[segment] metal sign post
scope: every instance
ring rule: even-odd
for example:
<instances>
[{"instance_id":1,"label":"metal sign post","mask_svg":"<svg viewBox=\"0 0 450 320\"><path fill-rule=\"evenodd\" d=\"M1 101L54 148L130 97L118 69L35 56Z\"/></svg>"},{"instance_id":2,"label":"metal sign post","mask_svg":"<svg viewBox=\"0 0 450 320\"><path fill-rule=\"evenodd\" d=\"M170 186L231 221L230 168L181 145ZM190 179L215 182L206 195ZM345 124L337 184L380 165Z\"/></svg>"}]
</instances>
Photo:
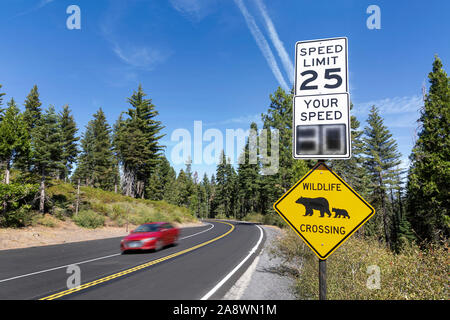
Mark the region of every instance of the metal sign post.
<instances>
[{"instance_id":1,"label":"metal sign post","mask_svg":"<svg viewBox=\"0 0 450 320\"><path fill-rule=\"evenodd\" d=\"M323 259L319 259L319 300L326 300L327 293L326 274L327 269L326 268L326 259L322 260ZM325 164L325 160L321 159L317 161L320 163Z\"/></svg>"},{"instance_id":2,"label":"metal sign post","mask_svg":"<svg viewBox=\"0 0 450 320\"><path fill-rule=\"evenodd\" d=\"M327 293L326 274L326 260L323 260L319 259L319 300L326 300Z\"/></svg>"}]
</instances>

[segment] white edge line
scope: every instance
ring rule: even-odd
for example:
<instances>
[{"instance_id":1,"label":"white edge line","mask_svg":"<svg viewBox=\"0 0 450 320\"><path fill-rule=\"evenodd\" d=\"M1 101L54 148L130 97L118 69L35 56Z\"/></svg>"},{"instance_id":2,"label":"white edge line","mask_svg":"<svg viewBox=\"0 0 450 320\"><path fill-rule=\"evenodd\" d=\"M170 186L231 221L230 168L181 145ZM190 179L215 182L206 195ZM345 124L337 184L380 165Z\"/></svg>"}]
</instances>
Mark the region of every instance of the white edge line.
<instances>
[{"instance_id":1,"label":"white edge line","mask_svg":"<svg viewBox=\"0 0 450 320\"><path fill-rule=\"evenodd\" d=\"M255 246L251 249L249 253L233 270L229 273L213 288L205 295L199 300L208 300L222 285L226 283L233 274L252 256L256 251L262 241L263 237L263 230L260 226L256 225L259 228L260 232L260 236L258 241Z\"/></svg>"},{"instance_id":2,"label":"white edge line","mask_svg":"<svg viewBox=\"0 0 450 320\"><path fill-rule=\"evenodd\" d=\"M0 284L1 283L17 279L35 275L48 272L53 271L60 269L66 268L73 265L79 265L84 264L95 261L109 258L121 255L121 253L117 253L110 255L101 257L83 261L70 264L39 271L34 272L9 278L0 280ZM179 239L179 240L183 240L190 237L203 233L210 230L215 227L214 226L214 225L208 222L204 223L213 226L208 229L202 231Z\"/></svg>"},{"instance_id":3,"label":"white edge line","mask_svg":"<svg viewBox=\"0 0 450 320\"><path fill-rule=\"evenodd\" d=\"M179 239L179 240L183 240L188 238L191 237L195 236L202 233L206 232L214 228L214 225L210 223L206 222L204 223L207 224L211 225L211 227L210 228L194 234L192 235L187 236Z\"/></svg>"}]
</instances>

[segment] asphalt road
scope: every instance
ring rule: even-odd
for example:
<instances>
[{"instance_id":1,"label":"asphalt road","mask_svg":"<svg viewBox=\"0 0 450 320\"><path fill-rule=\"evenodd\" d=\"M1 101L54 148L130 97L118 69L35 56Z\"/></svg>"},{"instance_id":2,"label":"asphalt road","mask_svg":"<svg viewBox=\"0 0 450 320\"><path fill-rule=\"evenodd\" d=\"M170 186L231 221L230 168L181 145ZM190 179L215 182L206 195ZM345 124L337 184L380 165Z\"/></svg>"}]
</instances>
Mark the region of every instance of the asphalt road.
<instances>
[{"instance_id":1,"label":"asphalt road","mask_svg":"<svg viewBox=\"0 0 450 320\"><path fill-rule=\"evenodd\" d=\"M155 252L136 253L121 255L119 248L121 238L113 238L57 245L0 251L0 299L153 299L177 300L215 299L221 299L228 290L251 263L261 248L264 241L262 229L254 224L213 220L206 221L204 226L181 229L179 244ZM73 268L67 268L72 265L79 266L81 285L75 288L67 288L68 278L73 276Z\"/></svg>"}]
</instances>

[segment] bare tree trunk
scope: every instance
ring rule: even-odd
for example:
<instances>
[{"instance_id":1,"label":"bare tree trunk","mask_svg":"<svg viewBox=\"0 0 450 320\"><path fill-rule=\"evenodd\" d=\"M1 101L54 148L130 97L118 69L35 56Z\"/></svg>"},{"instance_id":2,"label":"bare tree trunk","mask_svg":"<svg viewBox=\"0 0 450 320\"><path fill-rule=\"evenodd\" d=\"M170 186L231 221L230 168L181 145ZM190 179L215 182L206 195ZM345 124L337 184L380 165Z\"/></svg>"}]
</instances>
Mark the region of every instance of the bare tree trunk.
<instances>
[{"instance_id":1,"label":"bare tree trunk","mask_svg":"<svg viewBox=\"0 0 450 320\"><path fill-rule=\"evenodd\" d=\"M126 168L124 168L124 186L125 194L126 196L135 197L135 177L134 173L130 170Z\"/></svg>"},{"instance_id":2,"label":"bare tree trunk","mask_svg":"<svg viewBox=\"0 0 450 320\"><path fill-rule=\"evenodd\" d=\"M41 178L40 191L40 202L39 209L41 213L44 213L45 205L45 177L43 174Z\"/></svg>"},{"instance_id":3,"label":"bare tree trunk","mask_svg":"<svg viewBox=\"0 0 450 320\"><path fill-rule=\"evenodd\" d=\"M5 175L5 184L10 184L10 161L8 161L6 162Z\"/></svg>"},{"instance_id":4,"label":"bare tree trunk","mask_svg":"<svg viewBox=\"0 0 450 320\"><path fill-rule=\"evenodd\" d=\"M144 187L145 185L143 181L138 180L136 184L136 196L141 198L144 199Z\"/></svg>"},{"instance_id":5,"label":"bare tree trunk","mask_svg":"<svg viewBox=\"0 0 450 320\"><path fill-rule=\"evenodd\" d=\"M5 184L7 184L7 186L10 182L10 168L9 161L6 162L5 171ZM5 199L3 202L3 212L5 213L6 211L7 203ZM6 200L6 197L5 198Z\"/></svg>"},{"instance_id":6,"label":"bare tree trunk","mask_svg":"<svg viewBox=\"0 0 450 320\"><path fill-rule=\"evenodd\" d=\"M386 208L385 199L385 193L383 189L383 182L382 177L380 171L379 176L381 205L383 213L382 215L383 221L383 226L385 239L387 247L390 248L390 239L389 234Z\"/></svg>"},{"instance_id":7,"label":"bare tree trunk","mask_svg":"<svg viewBox=\"0 0 450 320\"><path fill-rule=\"evenodd\" d=\"M77 191L77 195L76 208L75 215L78 215L79 208L80 196L80 179L78 179Z\"/></svg>"}]
</instances>

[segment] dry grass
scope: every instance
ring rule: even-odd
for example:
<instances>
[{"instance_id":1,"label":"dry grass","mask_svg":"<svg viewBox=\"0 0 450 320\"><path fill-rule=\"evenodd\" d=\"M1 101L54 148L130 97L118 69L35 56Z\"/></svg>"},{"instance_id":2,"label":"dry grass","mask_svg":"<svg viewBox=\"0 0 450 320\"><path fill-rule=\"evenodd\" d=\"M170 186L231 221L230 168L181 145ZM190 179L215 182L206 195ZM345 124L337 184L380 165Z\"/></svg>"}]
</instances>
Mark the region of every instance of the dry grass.
<instances>
[{"instance_id":1,"label":"dry grass","mask_svg":"<svg viewBox=\"0 0 450 320\"><path fill-rule=\"evenodd\" d=\"M395 254L376 241L371 241L353 236L331 255L327 261L327 295L328 299L347 300L373 299L378 300L407 300L412 299L417 300L448 299L449 269L449 256L447 247L429 245L427 249L422 250L413 244L405 247L401 253ZM285 235L278 242L272 253L283 258L290 266L294 261L298 267L294 275L296 279L296 291L299 299L318 299L318 259L313 253L293 231L286 230ZM380 271L380 284L379 289L369 289L367 285L369 281L369 287L374 274L370 271L369 266L378 266Z\"/></svg>"}]
</instances>

